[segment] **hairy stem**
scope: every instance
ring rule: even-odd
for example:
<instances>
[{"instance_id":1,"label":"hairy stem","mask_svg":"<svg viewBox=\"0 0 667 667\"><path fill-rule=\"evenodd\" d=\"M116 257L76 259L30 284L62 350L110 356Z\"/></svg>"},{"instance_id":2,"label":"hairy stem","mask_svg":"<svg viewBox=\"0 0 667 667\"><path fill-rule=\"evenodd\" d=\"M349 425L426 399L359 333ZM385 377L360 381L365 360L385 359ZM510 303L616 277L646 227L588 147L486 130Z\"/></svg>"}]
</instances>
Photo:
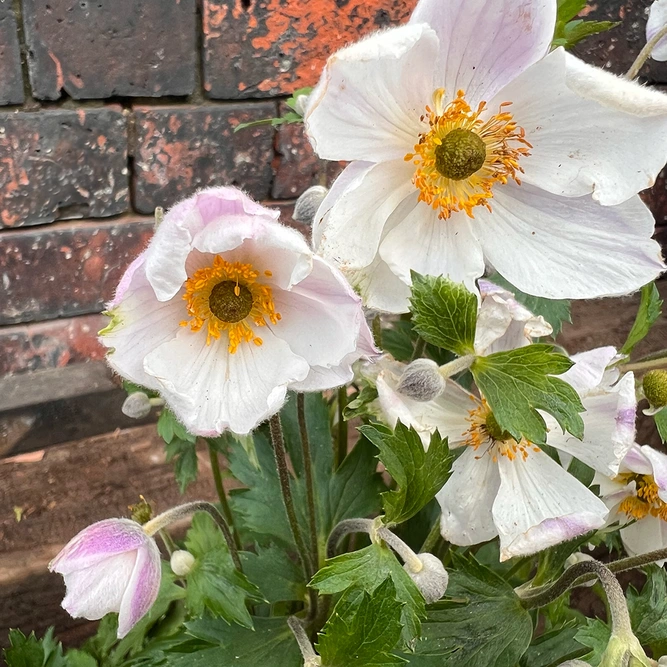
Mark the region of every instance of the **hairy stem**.
<instances>
[{"instance_id":1,"label":"hairy stem","mask_svg":"<svg viewBox=\"0 0 667 667\"><path fill-rule=\"evenodd\" d=\"M315 499L315 492L312 459L312 455L309 438L305 409L305 396L302 392L297 395L297 413L300 432L300 436L302 448L307 500L311 547L311 559L315 568L319 567L319 557L317 524L317 511Z\"/></svg>"},{"instance_id":2,"label":"hairy stem","mask_svg":"<svg viewBox=\"0 0 667 667\"><path fill-rule=\"evenodd\" d=\"M633 81L639 74L643 66L647 62L655 48L661 40L667 36L667 26L664 26L645 46L642 50L626 75L626 78Z\"/></svg>"},{"instance_id":3,"label":"hairy stem","mask_svg":"<svg viewBox=\"0 0 667 667\"><path fill-rule=\"evenodd\" d=\"M287 624L292 632L301 652L304 662L304 667L314 667L321 664L321 659L315 652L311 643L300 620L294 616L290 616L287 620Z\"/></svg>"},{"instance_id":4,"label":"hairy stem","mask_svg":"<svg viewBox=\"0 0 667 667\"><path fill-rule=\"evenodd\" d=\"M470 368L476 359L475 355L466 355L441 366L439 369L440 374L446 379L451 377Z\"/></svg>"},{"instance_id":5,"label":"hairy stem","mask_svg":"<svg viewBox=\"0 0 667 667\"><path fill-rule=\"evenodd\" d=\"M411 360L414 361L422 357L423 357L426 347L427 343L423 338L419 337L415 345L413 354Z\"/></svg>"},{"instance_id":6,"label":"hairy stem","mask_svg":"<svg viewBox=\"0 0 667 667\"><path fill-rule=\"evenodd\" d=\"M226 520L231 529L236 548L240 551L242 547L239 535L236 529L233 517L224 488L218 454L212 445L208 443L208 448L210 461L216 489L222 510Z\"/></svg>"},{"instance_id":7,"label":"hairy stem","mask_svg":"<svg viewBox=\"0 0 667 667\"><path fill-rule=\"evenodd\" d=\"M382 322L381 317L378 313L372 320L372 332L375 344L378 348L382 349Z\"/></svg>"},{"instance_id":8,"label":"hairy stem","mask_svg":"<svg viewBox=\"0 0 667 667\"><path fill-rule=\"evenodd\" d=\"M336 468L341 465L347 455L348 447L348 425L344 418L344 411L347 404L347 387L343 386L338 389L337 396L337 416L338 420L337 427L337 448L335 460Z\"/></svg>"},{"instance_id":9,"label":"hairy stem","mask_svg":"<svg viewBox=\"0 0 667 667\"><path fill-rule=\"evenodd\" d=\"M620 370L623 372L627 372L648 371L654 369L658 369L667 367L667 358L658 358L660 359L655 359L622 365Z\"/></svg>"}]
</instances>

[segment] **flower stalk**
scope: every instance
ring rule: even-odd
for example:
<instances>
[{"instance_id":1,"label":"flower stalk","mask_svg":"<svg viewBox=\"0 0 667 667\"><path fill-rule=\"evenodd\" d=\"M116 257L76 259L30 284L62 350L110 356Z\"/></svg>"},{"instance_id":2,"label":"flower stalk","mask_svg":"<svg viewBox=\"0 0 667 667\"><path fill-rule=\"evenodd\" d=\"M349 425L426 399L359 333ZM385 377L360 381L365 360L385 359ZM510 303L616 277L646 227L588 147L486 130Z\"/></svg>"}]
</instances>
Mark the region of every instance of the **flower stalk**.
<instances>
[{"instance_id":1,"label":"flower stalk","mask_svg":"<svg viewBox=\"0 0 667 667\"><path fill-rule=\"evenodd\" d=\"M344 412L347 405L347 387L343 386L338 389L337 396L337 416L338 420L337 427L337 449L335 453L335 458L336 468L341 465L347 455L348 447L348 426L344 416Z\"/></svg>"},{"instance_id":2,"label":"flower stalk","mask_svg":"<svg viewBox=\"0 0 667 667\"><path fill-rule=\"evenodd\" d=\"M626 75L626 79L633 80L637 78L641 70L650 57L656 47L667 35L667 24L650 40L646 44L631 67Z\"/></svg>"},{"instance_id":3,"label":"flower stalk","mask_svg":"<svg viewBox=\"0 0 667 667\"><path fill-rule=\"evenodd\" d=\"M322 664L321 659L315 652L313 647L309 639L301 622L297 617L292 616L287 619L288 625L294 636L304 659L304 667L318 667Z\"/></svg>"},{"instance_id":4,"label":"flower stalk","mask_svg":"<svg viewBox=\"0 0 667 667\"><path fill-rule=\"evenodd\" d=\"M242 549L240 537L234 523L233 517L226 494L223 483L221 470L217 452L209 442L208 446L210 462L216 488L221 507L226 520L231 530L235 546L238 551Z\"/></svg>"}]
</instances>

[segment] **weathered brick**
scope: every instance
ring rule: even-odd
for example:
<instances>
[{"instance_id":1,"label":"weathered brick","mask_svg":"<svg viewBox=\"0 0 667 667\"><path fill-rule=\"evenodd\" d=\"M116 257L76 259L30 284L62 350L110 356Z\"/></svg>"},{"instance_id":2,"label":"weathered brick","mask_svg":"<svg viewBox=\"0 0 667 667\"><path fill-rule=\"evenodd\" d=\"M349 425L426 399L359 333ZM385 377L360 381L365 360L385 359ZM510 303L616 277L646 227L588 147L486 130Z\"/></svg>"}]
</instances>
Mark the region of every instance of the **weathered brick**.
<instances>
[{"instance_id":1,"label":"weathered brick","mask_svg":"<svg viewBox=\"0 0 667 667\"><path fill-rule=\"evenodd\" d=\"M29 71L34 94L38 99L59 99L62 90L74 99L103 98L114 96L157 96L190 94L194 91L196 64L196 0L22 0L26 39L29 50Z\"/></svg>"},{"instance_id":2,"label":"weathered brick","mask_svg":"<svg viewBox=\"0 0 667 667\"><path fill-rule=\"evenodd\" d=\"M605 33L587 38L574 48L574 53L587 62L619 74L627 73L646 42L646 23L652 0L605 0L600 2L592 3L586 12L586 18L602 21L618 21L622 24ZM642 77L654 82L667 82L667 64L649 60L640 73Z\"/></svg>"},{"instance_id":3,"label":"weathered brick","mask_svg":"<svg viewBox=\"0 0 667 667\"><path fill-rule=\"evenodd\" d=\"M135 145L131 146L134 157L134 207L142 213L150 213L158 206L169 207L178 200L193 194L199 188L220 185L237 185L257 199L268 198L271 189L274 130L268 126L249 128L234 133L234 128L240 123L276 116L276 105L271 102L256 103L209 105L201 107L140 107L135 110Z\"/></svg>"},{"instance_id":4,"label":"weathered brick","mask_svg":"<svg viewBox=\"0 0 667 667\"><path fill-rule=\"evenodd\" d=\"M59 367L90 360L98 360L104 357L105 350L98 340L97 333L108 321L104 315L94 314L44 322L0 328L0 378L5 375Z\"/></svg>"},{"instance_id":5,"label":"weathered brick","mask_svg":"<svg viewBox=\"0 0 667 667\"><path fill-rule=\"evenodd\" d=\"M12 0L0 0L0 105L21 104L24 100L20 50L17 29Z\"/></svg>"},{"instance_id":6,"label":"weathered brick","mask_svg":"<svg viewBox=\"0 0 667 667\"><path fill-rule=\"evenodd\" d=\"M103 309L104 303L110 299L125 268L145 247L153 229L153 221L149 219L128 218L114 221L92 221L61 223L50 227L27 230L13 230L0 233L0 274L3 284L3 296L0 300L0 325L15 324L99 312Z\"/></svg>"},{"instance_id":7,"label":"weathered brick","mask_svg":"<svg viewBox=\"0 0 667 667\"><path fill-rule=\"evenodd\" d=\"M129 179L127 165L127 136L126 119L119 107L112 108L46 111L35 113L0 113L0 227L8 227L46 223L59 219L111 216L127 210L129 205Z\"/></svg>"},{"instance_id":8,"label":"weathered brick","mask_svg":"<svg viewBox=\"0 0 667 667\"><path fill-rule=\"evenodd\" d=\"M415 5L417 0L257 0L250 3L240 0L203 0L204 38L204 74L205 88L211 97L225 99L274 96L289 93L300 87L314 85L327 58L333 51L371 31L405 21Z\"/></svg>"}]
</instances>

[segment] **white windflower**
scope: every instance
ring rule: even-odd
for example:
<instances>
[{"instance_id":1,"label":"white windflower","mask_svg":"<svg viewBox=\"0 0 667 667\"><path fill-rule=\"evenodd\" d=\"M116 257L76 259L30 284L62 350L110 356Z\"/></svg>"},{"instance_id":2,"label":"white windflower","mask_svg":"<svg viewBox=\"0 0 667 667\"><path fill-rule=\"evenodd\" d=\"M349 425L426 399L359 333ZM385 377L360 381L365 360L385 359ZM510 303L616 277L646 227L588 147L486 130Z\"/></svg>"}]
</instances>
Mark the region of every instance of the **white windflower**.
<instances>
[{"instance_id":1,"label":"white windflower","mask_svg":"<svg viewBox=\"0 0 667 667\"><path fill-rule=\"evenodd\" d=\"M651 6L649 12L649 16L646 28L646 32L647 42L650 42L662 30L667 26L667 0L655 0ZM651 56L654 60L662 62L667 61L667 36L659 41L652 51Z\"/></svg>"},{"instance_id":2,"label":"white windflower","mask_svg":"<svg viewBox=\"0 0 667 667\"><path fill-rule=\"evenodd\" d=\"M622 526L620 533L624 545L629 555L634 556L655 550L667 548L667 456L651 447L635 445L626 456L617 475L612 478L602 475L596 475L595 483L600 485L602 497L611 511L608 523L620 522Z\"/></svg>"},{"instance_id":3,"label":"white windflower","mask_svg":"<svg viewBox=\"0 0 667 667\"><path fill-rule=\"evenodd\" d=\"M127 270L108 309L112 322L101 334L101 342L109 349L108 362L120 375L144 387L159 392L182 423L194 434L212 436L227 430L244 435L280 409L288 391L318 391L342 385L353 379L352 363L375 350L360 301L339 271L312 253L301 234L278 223L278 212L261 207L235 188L216 188L203 191L172 208L163 219L150 245Z\"/></svg>"},{"instance_id":4,"label":"white windflower","mask_svg":"<svg viewBox=\"0 0 667 667\"><path fill-rule=\"evenodd\" d=\"M500 536L501 560L531 554L603 526L609 510L601 500L536 445L525 441L518 443L500 429L487 404L450 380L442 396L427 403L419 403L395 391L405 365L385 359L379 361L380 369L376 382L379 412L392 428L398 420L416 429L426 447L431 433L437 429L453 448L466 448L453 465L452 475L437 497L442 509L442 533L446 540L459 545L477 544ZM550 415L543 415L549 427L546 443L567 457L573 456L605 475L617 475L621 461L634 442L636 404L633 373L628 373L619 379L618 372L605 370L616 357L615 348L601 348L572 357L576 364L560 377L576 389L586 410L582 415L585 428L583 442L563 432Z\"/></svg>"},{"instance_id":5,"label":"white windflower","mask_svg":"<svg viewBox=\"0 0 667 667\"><path fill-rule=\"evenodd\" d=\"M332 55L309 101L304 123L317 154L324 159L351 161L319 208L312 236L319 253L337 262L370 307L390 312L407 312L411 269L423 275L446 275L472 289L489 264L524 293L550 298L589 298L630 293L657 277L664 268L658 244L651 239L655 221L636 193L652 186L667 157L667 96L587 65L561 48L550 52L557 10L557 0L420 0L408 25L377 33Z\"/></svg>"}]
</instances>

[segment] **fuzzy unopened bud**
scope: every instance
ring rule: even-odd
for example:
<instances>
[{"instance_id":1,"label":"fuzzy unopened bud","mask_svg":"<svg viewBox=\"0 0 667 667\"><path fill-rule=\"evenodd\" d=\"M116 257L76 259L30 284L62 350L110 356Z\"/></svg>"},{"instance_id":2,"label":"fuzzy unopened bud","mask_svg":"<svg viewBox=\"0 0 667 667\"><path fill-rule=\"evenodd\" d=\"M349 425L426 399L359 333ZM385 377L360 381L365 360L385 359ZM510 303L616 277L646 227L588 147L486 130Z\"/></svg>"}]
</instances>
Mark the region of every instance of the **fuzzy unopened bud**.
<instances>
[{"instance_id":1,"label":"fuzzy unopened bud","mask_svg":"<svg viewBox=\"0 0 667 667\"><path fill-rule=\"evenodd\" d=\"M150 399L144 392L136 392L127 396L121 408L123 414L132 419L141 419L148 416L152 408Z\"/></svg>"},{"instance_id":2,"label":"fuzzy unopened bud","mask_svg":"<svg viewBox=\"0 0 667 667\"><path fill-rule=\"evenodd\" d=\"M448 574L440 560L435 556L429 553L422 553L417 555L423 566L419 572L414 572L412 568L407 564L403 566L422 594L426 602L430 604L440 600L445 593L448 585Z\"/></svg>"},{"instance_id":3,"label":"fuzzy unopened bud","mask_svg":"<svg viewBox=\"0 0 667 667\"><path fill-rule=\"evenodd\" d=\"M191 571L195 563L195 557L190 552L183 550L177 550L172 553L170 561L170 565L173 573L178 576L187 576Z\"/></svg>"},{"instance_id":4,"label":"fuzzy unopened bud","mask_svg":"<svg viewBox=\"0 0 667 667\"><path fill-rule=\"evenodd\" d=\"M327 187L317 185L309 188L298 198L294 208L293 219L298 222L309 225L313 224L318 208L328 193Z\"/></svg>"},{"instance_id":5,"label":"fuzzy unopened bud","mask_svg":"<svg viewBox=\"0 0 667 667\"><path fill-rule=\"evenodd\" d=\"M658 662L658 666L661 667L667 667L667 656L662 656L664 657L659 658Z\"/></svg>"},{"instance_id":6,"label":"fuzzy unopened bud","mask_svg":"<svg viewBox=\"0 0 667 667\"><path fill-rule=\"evenodd\" d=\"M652 370L645 375L643 379L643 389L645 397L653 408L662 408L667 406L667 371L663 370Z\"/></svg>"},{"instance_id":7,"label":"fuzzy unopened bud","mask_svg":"<svg viewBox=\"0 0 667 667\"><path fill-rule=\"evenodd\" d=\"M397 391L401 394L407 397L420 402L428 402L438 397L444 391L446 381L440 372L438 364L429 359L418 359L409 364L403 373L398 384Z\"/></svg>"}]
</instances>

